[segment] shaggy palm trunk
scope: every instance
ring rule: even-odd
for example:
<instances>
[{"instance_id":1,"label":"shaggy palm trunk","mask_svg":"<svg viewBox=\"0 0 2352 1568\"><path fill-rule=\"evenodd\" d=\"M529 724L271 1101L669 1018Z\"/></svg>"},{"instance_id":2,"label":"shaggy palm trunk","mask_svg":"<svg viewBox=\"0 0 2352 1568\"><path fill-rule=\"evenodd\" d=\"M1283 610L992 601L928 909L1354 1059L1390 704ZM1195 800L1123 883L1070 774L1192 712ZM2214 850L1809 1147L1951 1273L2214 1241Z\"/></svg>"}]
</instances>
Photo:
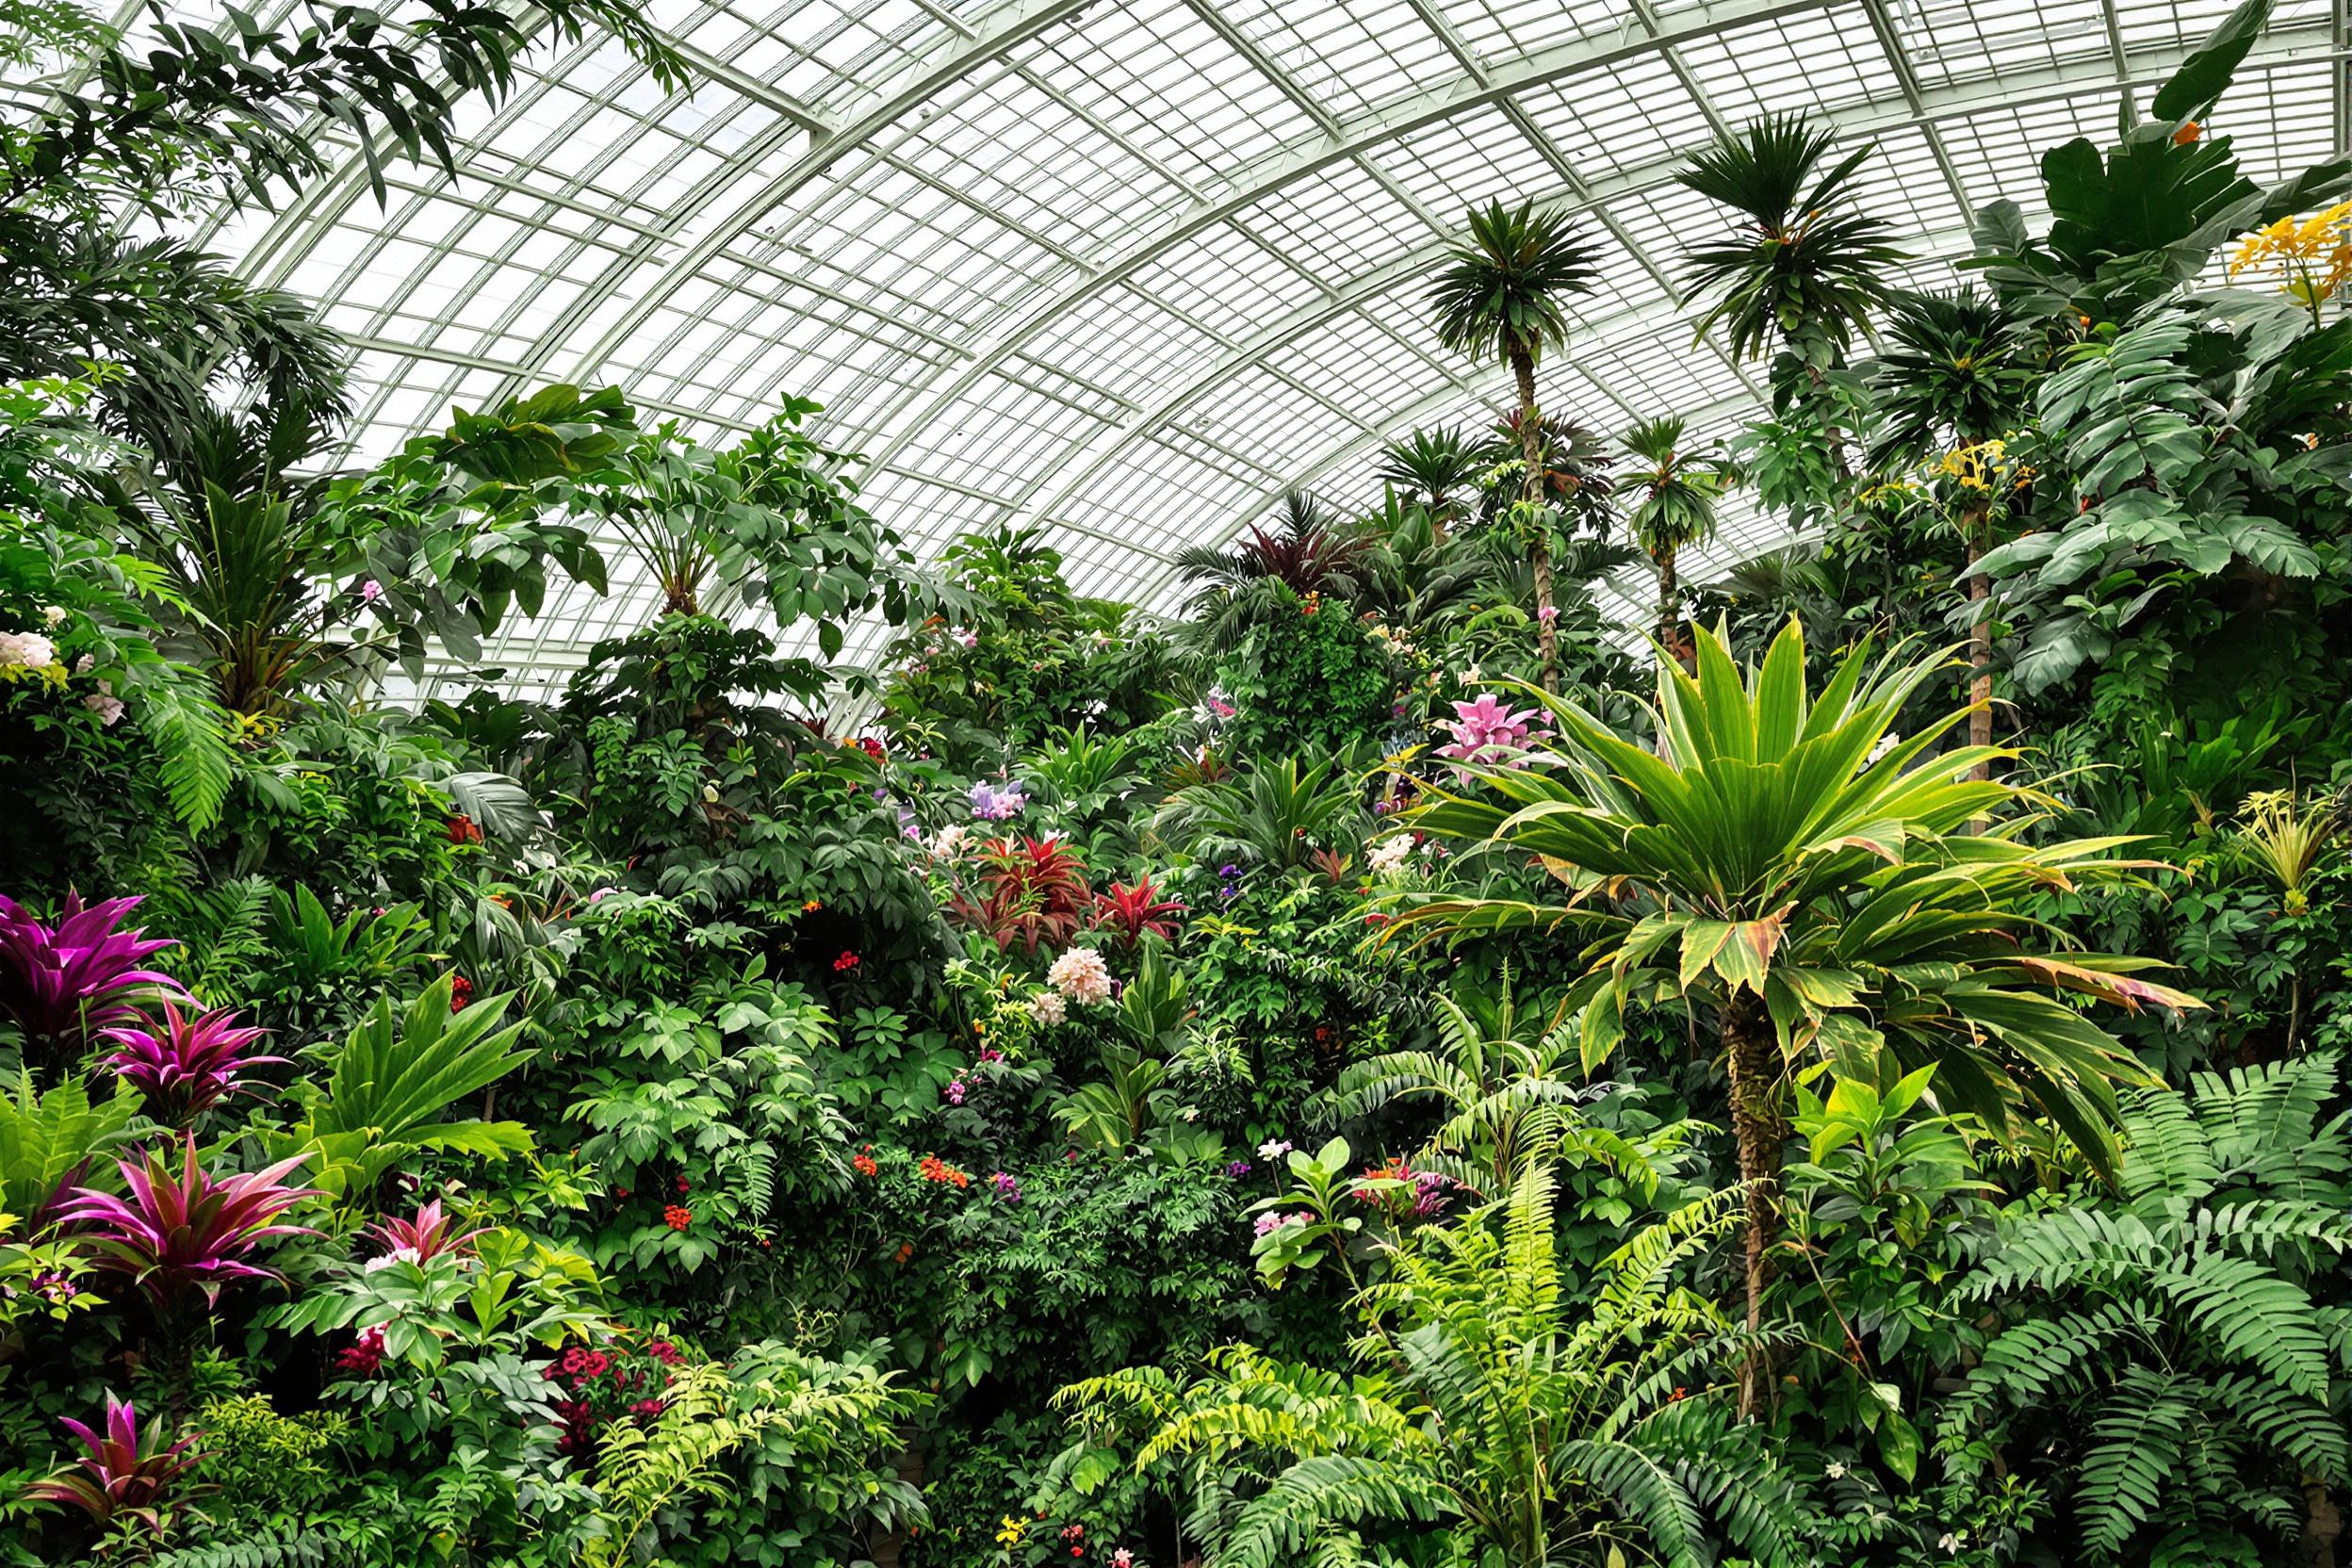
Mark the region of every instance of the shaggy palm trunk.
<instances>
[{"instance_id":1,"label":"shaggy palm trunk","mask_svg":"<svg viewBox=\"0 0 2352 1568\"><path fill-rule=\"evenodd\" d=\"M1528 542L1537 602L1541 683L1547 694L1558 695L1558 658L1553 575L1547 528L1537 526ZM1542 501L1542 440L1536 399L1534 356L1516 348L1510 353L1520 400L1520 430L1524 470L1523 499L1532 509Z\"/></svg>"},{"instance_id":2,"label":"shaggy palm trunk","mask_svg":"<svg viewBox=\"0 0 2352 1568\"><path fill-rule=\"evenodd\" d=\"M1771 1278L1770 1249L1776 1234L1779 1177L1785 1129L1778 1111L1779 1051L1763 1002L1754 991L1740 989L1726 1002L1720 1021L1728 1071L1733 1127L1747 1211L1743 1240L1747 1329L1754 1334L1763 1326L1763 1298ZM1749 1348L1740 1372L1739 1407L1742 1418L1762 1413L1769 1398L1772 1365L1769 1350L1759 1343Z\"/></svg>"},{"instance_id":3,"label":"shaggy palm trunk","mask_svg":"<svg viewBox=\"0 0 2352 1568\"><path fill-rule=\"evenodd\" d=\"M1658 639L1661 646L1681 662L1679 647L1678 585L1675 550L1669 547L1660 550L1657 559L1659 596Z\"/></svg>"}]
</instances>

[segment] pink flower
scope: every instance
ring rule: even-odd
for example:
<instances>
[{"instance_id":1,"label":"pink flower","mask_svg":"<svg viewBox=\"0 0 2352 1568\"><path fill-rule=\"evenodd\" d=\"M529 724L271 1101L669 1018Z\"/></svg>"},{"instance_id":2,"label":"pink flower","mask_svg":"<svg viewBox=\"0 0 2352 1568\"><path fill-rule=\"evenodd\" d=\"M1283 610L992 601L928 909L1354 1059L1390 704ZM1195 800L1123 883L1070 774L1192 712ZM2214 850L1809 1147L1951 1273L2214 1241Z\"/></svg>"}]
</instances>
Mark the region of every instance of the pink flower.
<instances>
[{"instance_id":1,"label":"pink flower","mask_svg":"<svg viewBox=\"0 0 2352 1568\"><path fill-rule=\"evenodd\" d=\"M359 595L364 602L372 603L381 597L383 591L380 581L370 579L363 581L359 588Z\"/></svg>"},{"instance_id":2,"label":"pink flower","mask_svg":"<svg viewBox=\"0 0 2352 1568\"><path fill-rule=\"evenodd\" d=\"M1111 980L1107 966L1098 951L1083 947L1070 949L1054 960L1048 972L1048 983L1063 996L1083 1005L1096 1005L1108 1001L1111 991Z\"/></svg>"},{"instance_id":3,"label":"pink flower","mask_svg":"<svg viewBox=\"0 0 2352 1568\"><path fill-rule=\"evenodd\" d=\"M1546 624L1552 623L1558 618L1559 611L1556 605L1547 603L1540 608L1538 614L1539 622Z\"/></svg>"},{"instance_id":4,"label":"pink flower","mask_svg":"<svg viewBox=\"0 0 2352 1568\"><path fill-rule=\"evenodd\" d=\"M360 1331L354 1344L338 1353L337 1367L342 1371L373 1378L380 1372L385 1354L385 1332L382 1326L371 1326Z\"/></svg>"},{"instance_id":5,"label":"pink flower","mask_svg":"<svg viewBox=\"0 0 2352 1568\"><path fill-rule=\"evenodd\" d=\"M1034 1016L1038 1023L1051 1026L1065 1022L1067 1016L1067 1004L1065 997L1057 991L1049 990L1040 993L1032 1000L1030 1004Z\"/></svg>"},{"instance_id":6,"label":"pink flower","mask_svg":"<svg viewBox=\"0 0 2352 1568\"><path fill-rule=\"evenodd\" d=\"M964 1081L958 1079L951 1082L943 1091L945 1098L950 1104L961 1106L964 1102L968 1092L968 1086Z\"/></svg>"},{"instance_id":7,"label":"pink flower","mask_svg":"<svg viewBox=\"0 0 2352 1568\"><path fill-rule=\"evenodd\" d=\"M1313 1217L1313 1214L1303 1211L1297 1211L1287 1214L1267 1213L1260 1215L1255 1223L1255 1233L1262 1238L1282 1228L1309 1223Z\"/></svg>"},{"instance_id":8,"label":"pink flower","mask_svg":"<svg viewBox=\"0 0 2352 1568\"><path fill-rule=\"evenodd\" d=\"M1539 714L1537 709L1509 710L1491 693L1483 693L1473 702L1453 702L1456 718L1441 722L1439 727L1453 736L1453 743L1438 748L1437 755L1465 761L1494 763L1510 761L1523 747Z\"/></svg>"},{"instance_id":9,"label":"pink flower","mask_svg":"<svg viewBox=\"0 0 2352 1568\"><path fill-rule=\"evenodd\" d=\"M102 727L110 727L122 718L125 710L125 703L114 694L109 683L101 680L98 692L83 697L83 707L99 717Z\"/></svg>"}]
</instances>

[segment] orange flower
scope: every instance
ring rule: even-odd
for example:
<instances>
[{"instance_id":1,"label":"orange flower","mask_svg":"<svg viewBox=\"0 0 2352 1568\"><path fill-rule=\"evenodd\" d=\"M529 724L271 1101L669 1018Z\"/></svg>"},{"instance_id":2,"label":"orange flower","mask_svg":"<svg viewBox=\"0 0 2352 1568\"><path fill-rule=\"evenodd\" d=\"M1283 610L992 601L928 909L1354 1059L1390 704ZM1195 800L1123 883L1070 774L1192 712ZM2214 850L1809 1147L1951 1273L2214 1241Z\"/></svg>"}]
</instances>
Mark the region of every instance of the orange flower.
<instances>
[{"instance_id":1,"label":"orange flower","mask_svg":"<svg viewBox=\"0 0 2352 1568\"><path fill-rule=\"evenodd\" d=\"M2184 146L2192 144L2199 140L2201 137L2201 128L2197 122L2187 122L2174 133L2172 139L2174 144Z\"/></svg>"},{"instance_id":2,"label":"orange flower","mask_svg":"<svg viewBox=\"0 0 2352 1568\"><path fill-rule=\"evenodd\" d=\"M805 901L802 906L804 912L814 912L820 910L824 906L822 901L813 897Z\"/></svg>"}]
</instances>

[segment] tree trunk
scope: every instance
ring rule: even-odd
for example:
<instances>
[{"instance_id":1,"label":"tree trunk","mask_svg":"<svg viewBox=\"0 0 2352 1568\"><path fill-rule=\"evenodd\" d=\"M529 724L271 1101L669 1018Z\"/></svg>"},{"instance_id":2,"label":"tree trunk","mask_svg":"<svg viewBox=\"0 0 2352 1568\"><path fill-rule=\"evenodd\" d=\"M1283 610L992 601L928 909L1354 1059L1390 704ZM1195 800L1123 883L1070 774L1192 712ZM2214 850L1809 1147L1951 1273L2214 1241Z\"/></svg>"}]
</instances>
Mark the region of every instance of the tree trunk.
<instances>
[{"instance_id":1,"label":"tree trunk","mask_svg":"<svg viewBox=\"0 0 2352 1568\"><path fill-rule=\"evenodd\" d=\"M1760 996L1742 988L1728 999L1720 1019L1729 1079L1733 1127L1741 1180L1747 1190L1744 1261L1747 1326L1752 1333L1763 1326L1763 1298L1772 1276L1769 1250L1776 1236L1780 1165L1786 1134L1776 1100L1780 1070L1778 1044ZM1769 1351L1759 1344L1748 1351L1740 1372L1739 1412L1742 1418L1761 1415L1767 1407L1772 1368Z\"/></svg>"},{"instance_id":2,"label":"tree trunk","mask_svg":"<svg viewBox=\"0 0 2352 1568\"><path fill-rule=\"evenodd\" d=\"M2336 1568L2335 1544L2343 1534L2342 1513L2324 1479L2307 1471L2300 1479L2307 1510L2297 1547L2302 1568Z\"/></svg>"},{"instance_id":3,"label":"tree trunk","mask_svg":"<svg viewBox=\"0 0 2352 1568\"><path fill-rule=\"evenodd\" d=\"M1968 740L1971 746L1992 744L1992 656L1993 626L1989 601L1989 578L1973 569L1983 553L1981 524L1968 531L1968 594L1973 610L1970 633L1970 662L1972 672L1969 695L1972 708L1968 722ZM1970 776L1980 781L1990 778L1989 761L1974 768Z\"/></svg>"},{"instance_id":4,"label":"tree trunk","mask_svg":"<svg viewBox=\"0 0 2352 1568\"><path fill-rule=\"evenodd\" d=\"M1658 635L1660 645L1680 662L1679 645L1678 581L1676 572L1676 552L1670 547L1661 550L1657 560L1659 594L1659 625Z\"/></svg>"},{"instance_id":5,"label":"tree trunk","mask_svg":"<svg viewBox=\"0 0 2352 1568\"><path fill-rule=\"evenodd\" d=\"M1534 573L1542 686L1548 694L1559 694L1558 656L1553 573L1547 529L1541 528L1529 538L1529 551ZM1542 444L1532 355L1516 349L1510 354L1520 400L1520 431L1524 471L1522 498L1533 509L1543 498Z\"/></svg>"}]
</instances>

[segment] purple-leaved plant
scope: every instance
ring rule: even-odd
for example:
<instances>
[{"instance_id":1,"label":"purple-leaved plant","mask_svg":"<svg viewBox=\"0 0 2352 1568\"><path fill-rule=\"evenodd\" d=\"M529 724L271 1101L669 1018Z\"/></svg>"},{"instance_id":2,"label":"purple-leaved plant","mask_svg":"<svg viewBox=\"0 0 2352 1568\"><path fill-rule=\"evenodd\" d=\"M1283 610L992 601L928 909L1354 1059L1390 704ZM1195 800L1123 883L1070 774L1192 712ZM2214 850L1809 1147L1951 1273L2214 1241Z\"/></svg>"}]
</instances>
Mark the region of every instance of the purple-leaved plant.
<instances>
[{"instance_id":1,"label":"purple-leaved plant","mask_svg":"<svg viewBox=\"0 0 2352 1568\"><path fill-rule=\"evenodd\" d=\"M184 1135L184 1163L176 1174L159 1152L147 1152L138 1163L117 1162L128 1190L121 1197L80 1186L57 1217L60 1224L91 1226L88 1237L96 1266L129 1274L166 1315L175 1310L190 1291L202 1292L209 1308L226 1285L238 1279L277 1279L275 1271L245 1261L262 1240L274 1236L313 1233L308 1228L276 1223L277 1217L318 1190L288 1187L282 1180L309 1158L305 1152L259 1170L216 1180L200 1167L193 1137Z\"/></svg>"},{"instance_id":2,"label":"purple-leaved plant","mask_svg":"<svg viewBox=\"0 0 2352 1568\"><path fill-rule=\"evenodd\" d=\"M117 928L140 900L123 897L85 906L77 893L68 892L58 923L47 926L12 900L0 895L0 1006L27 1035L56 1051L77 1050L105 1027L136 1019L138 1003L162 996L184 1000L186 992L168 975L142 966L145 959L175 943L166 939L146 939L142 930Z\"/></svg>"},{"instance_id":3,"label":"purple-leaved plant","mask_svg":"<svg viewBox=\"0 0 2352 1568\"><path fill-rule=\"evenodd\" d=\"M144 1017L138 1021L144 1027L108 1027L102 1036L117 1048L105 1064L141 1093L151 1115L172 1126L186 1128L205 1110L233 1093L255 1093L241 1075L247 1068L285 1062L285 1057L245 1054L247 1048L268 1032L260 1027L237 1026L235 1011L224 1008L188 1016L167 1000L161 1022Z\"/></svg>"},{"instance_id":4,"label":"purple-leaved plant","mask_svg":"<svg viewBox=\"0 0 2352 1568\"><path fill-rule=\"evenodd\" d=\"M163 1530L161 1505L204 1455L189 1452L193 1438L168 1444L165 1421L159 1417L139 1431L133 1404L107 1394L102 1433L70 1417L59 1422L82 1443L88 1454L73 1467L28 1485L22 1494L25 1500L62 1503L80 1509L104 1529L124 1519L139 1521L154 1534Z\"/></svg>"}]
</instances>

